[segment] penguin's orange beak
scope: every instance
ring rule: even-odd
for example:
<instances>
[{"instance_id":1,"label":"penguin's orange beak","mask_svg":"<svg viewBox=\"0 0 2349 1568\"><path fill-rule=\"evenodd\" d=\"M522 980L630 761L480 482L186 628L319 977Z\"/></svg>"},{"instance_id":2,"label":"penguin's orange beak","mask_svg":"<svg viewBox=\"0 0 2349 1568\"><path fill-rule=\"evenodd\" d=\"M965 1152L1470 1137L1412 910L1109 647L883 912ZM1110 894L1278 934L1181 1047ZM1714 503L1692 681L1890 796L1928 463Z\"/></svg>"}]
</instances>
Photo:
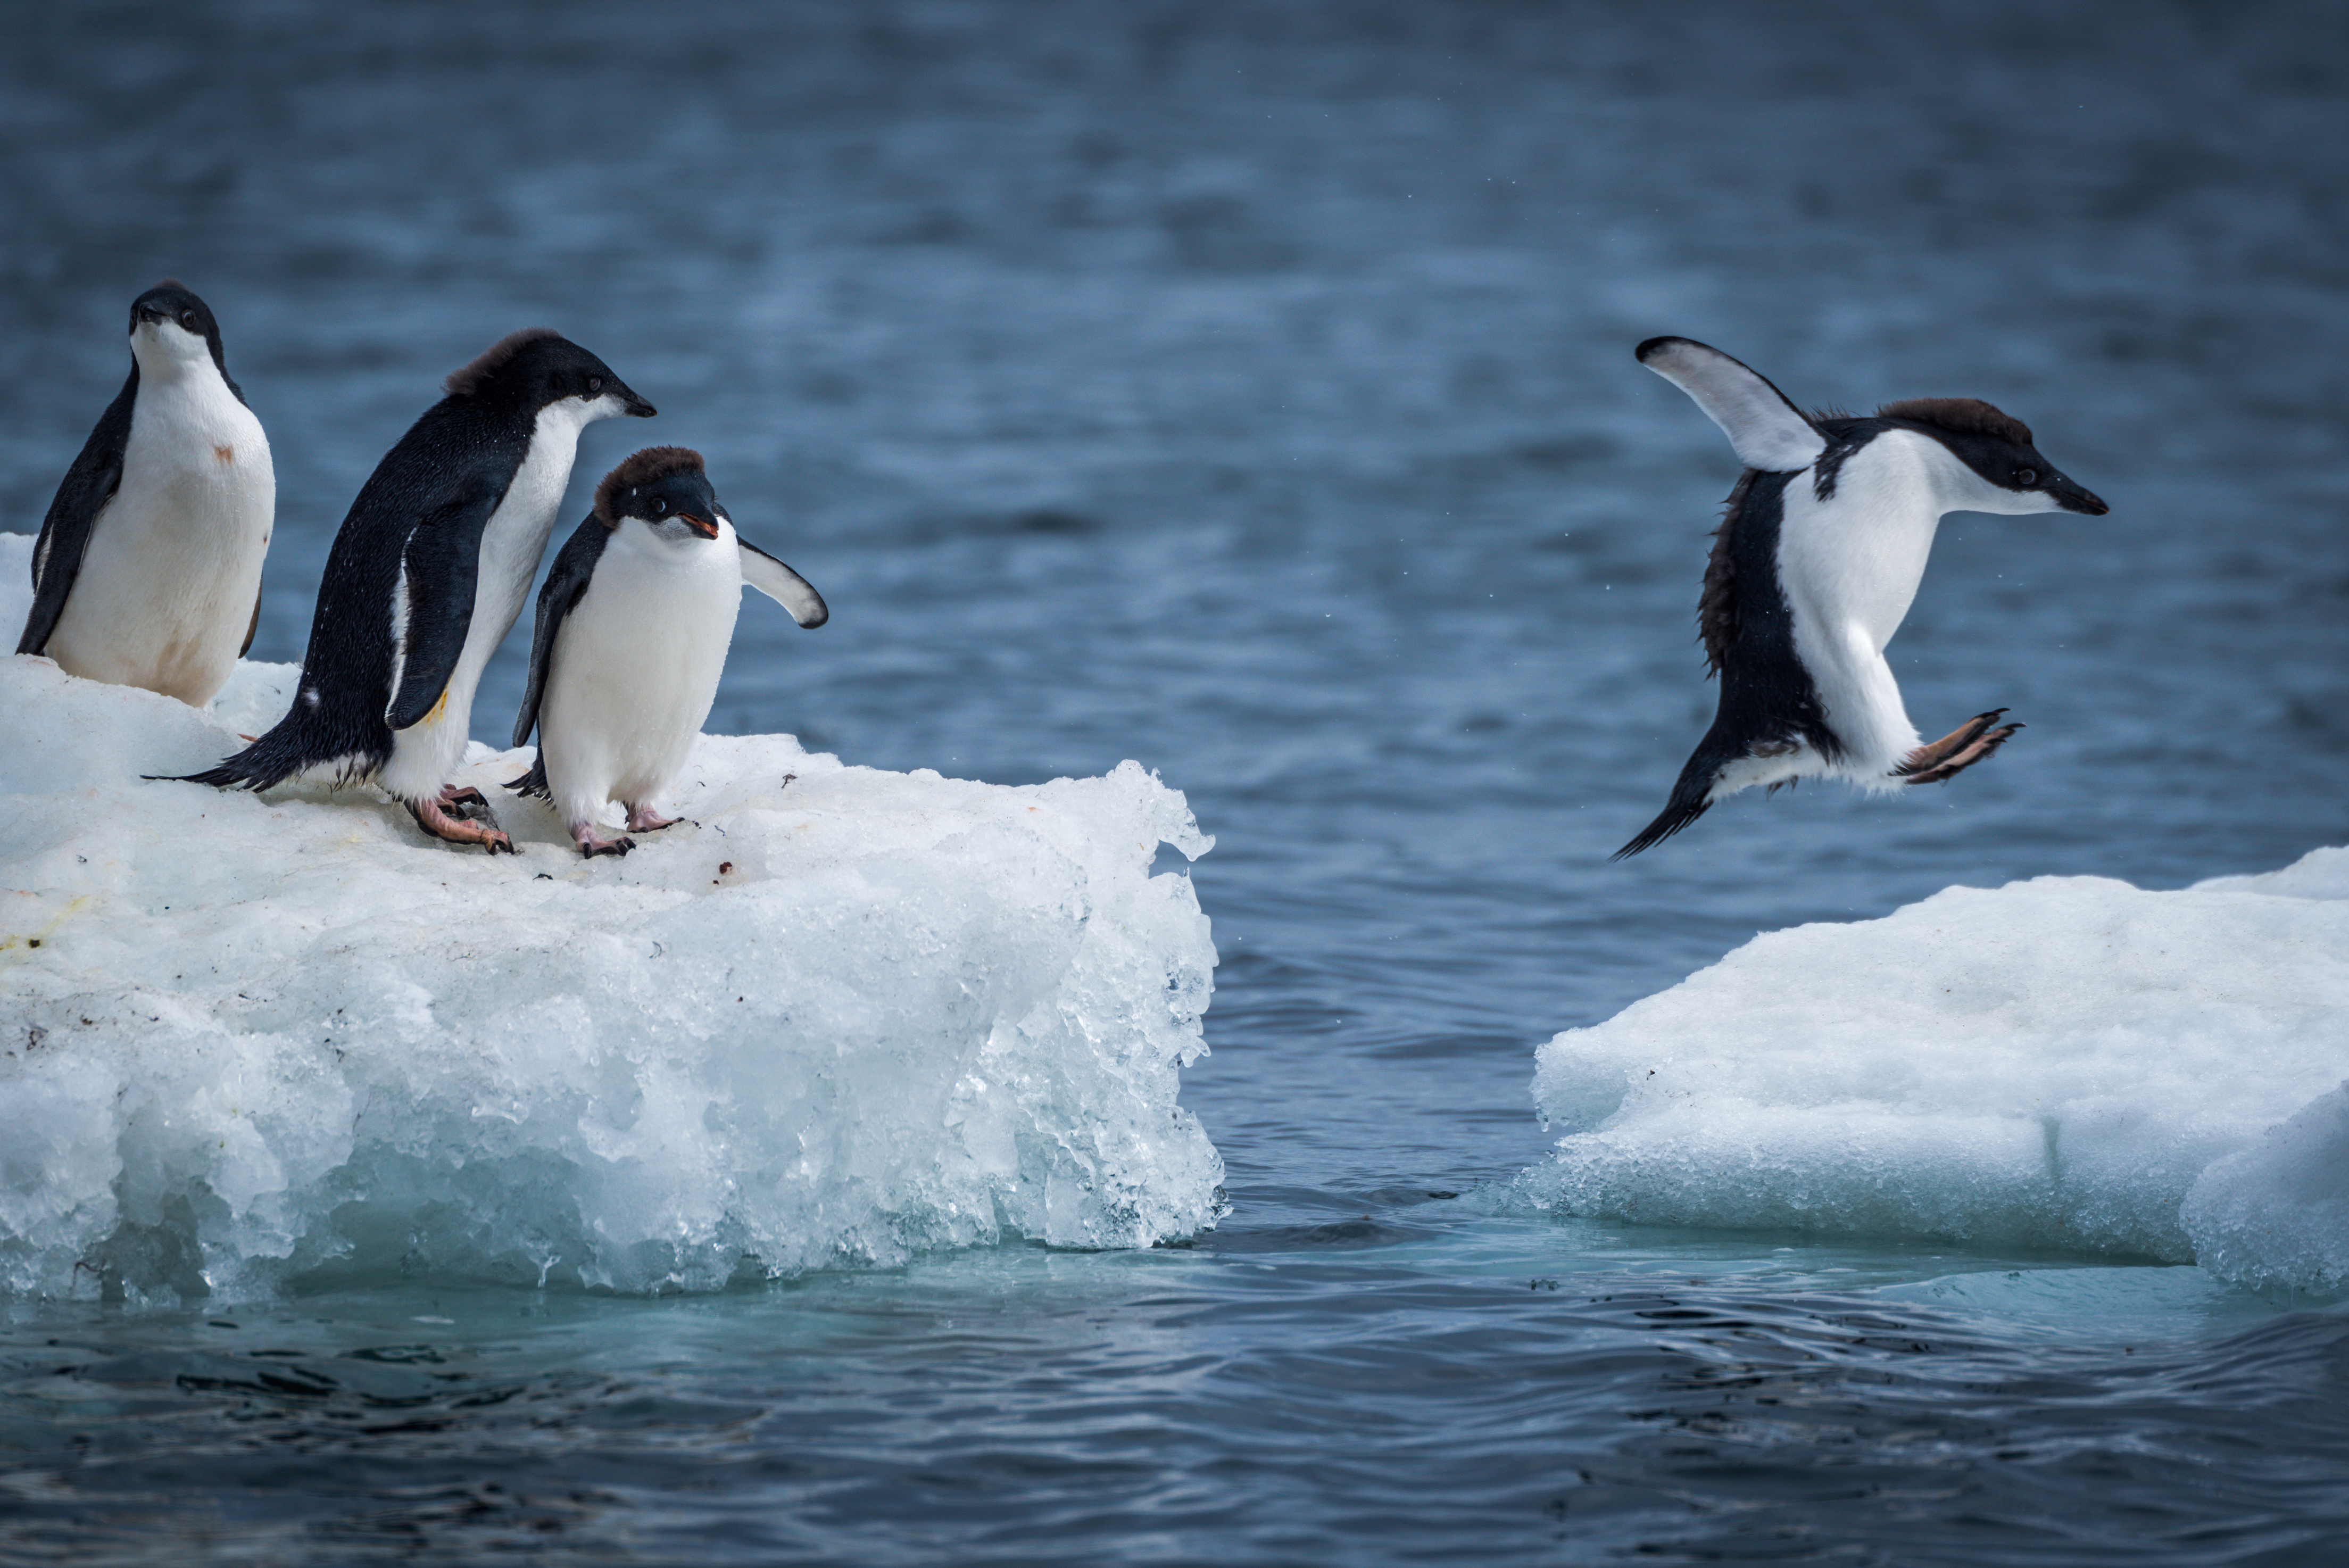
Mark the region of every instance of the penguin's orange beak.
<instances>
[{"instance_id":1,"label":"penguin's orange beak","mask_svg":"<svg viewBox=\"0 0 2349 1568\"><path fill-rule=\"evenodd\" d=\"M689 514L678 513L678 519L686 524L705 538L713 540L718 537L719 530L716 523Z\"/></svg>"}]
</instances>

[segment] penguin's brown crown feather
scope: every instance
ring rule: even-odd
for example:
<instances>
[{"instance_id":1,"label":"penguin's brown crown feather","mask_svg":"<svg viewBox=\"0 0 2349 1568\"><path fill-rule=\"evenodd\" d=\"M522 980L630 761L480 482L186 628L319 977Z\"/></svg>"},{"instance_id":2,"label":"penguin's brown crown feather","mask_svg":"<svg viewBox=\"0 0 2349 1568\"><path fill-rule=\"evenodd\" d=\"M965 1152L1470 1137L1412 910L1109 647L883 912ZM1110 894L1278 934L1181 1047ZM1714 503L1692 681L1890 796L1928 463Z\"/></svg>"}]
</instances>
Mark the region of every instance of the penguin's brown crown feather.
<instances>
[{"instance_id":1,"label":"penguin's brown crown feather","mask_svg":"<svg viewBox=\"0 0 2349 1568\"><path fill-rule=\"evenodd\" d=\"M704 460L698 452L683 447L661 446L643 449L623 461L599 482L595 497L594 514L607 529L617 528L621 514L617 504L626 493L680 472L705 472Z\"/></svg>"},{"instance_id":2,"label":"penguin's brown crown feather","mask_svg":"<svg viewBox=\"0 0 2349 1568\"><path fill-rule=\"evenodd\" d=\"M1878 417L1913 421L1960 434L1980 434L2002 439L2023 447L2033 446L2033 435L2026 425L1984 400L1969 398L1918 398L1884 404L1876 411Z\"/></svg>"},{"instance_id":3,"label":"penguin's brown crown feather","mask_svg":"<svg viewBox=\"0 0 2349 1568\"><path fill-rule=\"evenodd\" d=\"M469 396L476 392L484 382L509 363L530 343L549 338L558 338L561 335L551 327L538 327L520 329L501 338L469 363L449 375L444 383L444 389L449 396Z\"/></svg>"}]
</instances>

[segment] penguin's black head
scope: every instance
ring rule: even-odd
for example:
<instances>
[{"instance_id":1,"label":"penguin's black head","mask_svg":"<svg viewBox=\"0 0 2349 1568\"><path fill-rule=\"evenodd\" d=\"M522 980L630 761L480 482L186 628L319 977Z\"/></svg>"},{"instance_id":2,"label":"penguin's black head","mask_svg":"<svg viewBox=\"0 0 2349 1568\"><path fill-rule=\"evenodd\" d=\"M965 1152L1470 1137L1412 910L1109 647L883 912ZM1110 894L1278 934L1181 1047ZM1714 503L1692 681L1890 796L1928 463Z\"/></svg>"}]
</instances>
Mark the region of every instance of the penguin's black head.
<instances>
[{"instance_id":1,"label":"penguin's black head","mask_svg":"<svg viewBox=\"0 0 2349 1568\"><path fill-rule=\"evenodd\" d=\"M176 279L167 278L135 299L131 306L129 331L135 337L143 327L150 328L155 341L176 348L191 358L194 354L194 343L201 342L225 379L226 374L221 335L213 315L202 300Z\"/></svg>"},{"instance_id":2,"label":"penguin's black head","mask_svg":"<svg viewBox=\"0 0 2349 1568\"><path fill-rule=\"evenodd\" d=\"M2013 500L2004 504L1994 495L1991 504L1970 508L2023 514L2062 510L2091 515L2106 515L2108 504L2060 472L2035 447L2029 427L1983 400L1972 399L1916 399L1883 405L1876 416L1922 431L1947 446L1974 474Z\"/></svg>"},{"instance_id":3,"label":"penguin's black head","mask_svg":"<svg viewBox=\"0 0 2349 1568\"><path fill-rule=\"evenodd\" d=\"M707 478L700 454L680 447L657 447L637 452L613 470L598 483L594 515L608 529L616 529L624 520L641 520L661 535L681 539L716 540L719 535L719 523L731 521Z\"/></svg>"},{"instance_id":4,"label":"penguin's black head","mask_svg":"<svg viewBox=\"0 0 2349 1568\"><path fill-rule=\"evenodd\" d=\"M627 387L600 358L548 328L537 327L512 332L446 379L448 395L497 402L529 414L571 400L580 404L585 421L621 414L648 418L657 410Z\"/></svg>"}]
</instances>

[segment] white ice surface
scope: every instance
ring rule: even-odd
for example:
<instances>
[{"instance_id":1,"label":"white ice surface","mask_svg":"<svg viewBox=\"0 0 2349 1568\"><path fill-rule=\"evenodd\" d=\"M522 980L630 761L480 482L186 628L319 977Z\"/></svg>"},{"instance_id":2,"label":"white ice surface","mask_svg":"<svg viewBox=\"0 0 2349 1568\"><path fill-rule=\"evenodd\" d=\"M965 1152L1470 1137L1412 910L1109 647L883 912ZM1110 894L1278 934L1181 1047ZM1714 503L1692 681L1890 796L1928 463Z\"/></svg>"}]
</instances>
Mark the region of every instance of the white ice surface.
<instances>
[{"instance_id":1,"label":"white ice surface","mask_svg":"<svg viewBox=\"0 0 2349 1568\"><path fill-rule=\"evenodd\" d=\"M2102 878L2040 878L1992 890L1953 888L1880 919L1772 931L1600 1025L1562 1033L1539 1050L1534 1090L1542 1115L1564 1135L1551 1161L1519 1179L1533 1202L1576 1213L1653 1222L1915 1237L2197 1262L2221 1280L2266 1290L2340 1291L2349 1282L2349 850L2330 847L2275 873L2156 892Z\"/></svg>"},{"instance_id":2,"label":"white ice surface","mask_svg":"<svg viewBox=\"0 0 2349 1568\"><path fill-rule=\"evenodd\" d=\"M784 737L701 738L672 800L693 821L644 838L627 859L580 860L547 808L496 791L530 756L472 746L467 777L494 796L523 854L496 858L433 843L377 793L297 786L261 797L140 778L206 767L283 713L294 667L243 664L208 718L170 698L70 679L46 659L0 658L0 1296L258 1294L290 1282L390 1273L666 1291L1016 1237L1078 1247L1144 1246L1212 1223L1222 1162L1177 1096L1178 1068L1197 1055L1216 952L1186 876L1151 873L1162 840L1194 857L1208 847L1180 795L1130 762L1105 777L1016 788L843 766ZM28 539L0 535L0 624L22 622Z\"/></svg>"}]
</instances>

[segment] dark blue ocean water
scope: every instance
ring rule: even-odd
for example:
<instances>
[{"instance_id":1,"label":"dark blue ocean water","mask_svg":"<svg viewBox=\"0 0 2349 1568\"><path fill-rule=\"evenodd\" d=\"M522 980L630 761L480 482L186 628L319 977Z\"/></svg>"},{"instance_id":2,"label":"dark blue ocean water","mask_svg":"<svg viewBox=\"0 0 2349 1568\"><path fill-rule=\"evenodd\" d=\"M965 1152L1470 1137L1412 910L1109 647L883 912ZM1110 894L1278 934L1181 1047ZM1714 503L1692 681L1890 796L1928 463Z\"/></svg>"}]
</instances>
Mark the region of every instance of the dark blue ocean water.
<instances>
[{"instance_id":1,"label":"dark blue ocean water","mask_svg":"<svg viewBox=\"0 0 2349 1568\"><path fill-rule=\"evenodd\" d=\"M740 524L818 584L836 618L813 638L748 607L712 728L791 732L852 762L1021 784L1139 759L1184 790L1218 846L1194 871L1222 956L1205 1059L1183 1091L1228 1162L1231 1216L1191 1248L1091 1256L1016 1249L656 1303L405 1284L180 1315L17 1305L0 1320L0 1562L1123 1563L2323 1563L2349 1537L2349 1321L2120 1259L1981 1257L1928 1242L1643 1231L1495 1213L1488 1190L1545 1154L1526 1090L1536 1044L1672 983L1762 929L1879 914L1951 884L2092 872L2168 888L2349 840L2349 47L2326 5L1926 5L872 4L868 5L87 6L15 16L0 70L0 454L13 531L27 532L119 376L126 302L167 272L206 296L276 455L280 512L255 658L298 659L326 545L358 483L454 367L512 327L546 322L593 348L663 410L657 424L588 432L571 502L639 440L698 446ZM1809 403L1977 394L2021 415L2111 517L1951 518L1894 662L1926 732L2000 704L2031 727L1992 763L1920 799L1745 795L1638 862L1605 861L1655 810L1711 710L1692 620L1707 532L1735 471L1717 432L1629 352L1662 331L1718 343ZM521 689L520 639L485 681L476 729L495 737Z\"/></svg>"}]
</instances>

